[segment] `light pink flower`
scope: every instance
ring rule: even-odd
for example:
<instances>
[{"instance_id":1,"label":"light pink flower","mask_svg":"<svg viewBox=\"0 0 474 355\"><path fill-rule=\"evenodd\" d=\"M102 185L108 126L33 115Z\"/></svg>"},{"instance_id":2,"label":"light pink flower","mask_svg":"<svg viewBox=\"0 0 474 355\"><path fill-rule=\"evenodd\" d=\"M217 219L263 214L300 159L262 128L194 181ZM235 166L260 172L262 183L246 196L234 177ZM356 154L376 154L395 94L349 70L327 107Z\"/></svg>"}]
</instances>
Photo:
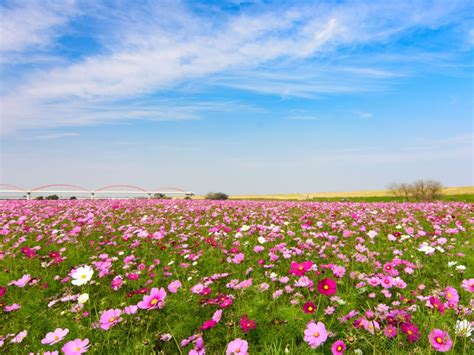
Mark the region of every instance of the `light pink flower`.
<instances>
[{"instance_id":1,"label":"light pink flower","mask_svg":"<svg viewBox=\"0 0 474 355\"><path fill-rule=\"evenodd\" d=\"M118 309L111 309L105 311L101 314L100 321L100 328L104 330L107 330L114 326L122 320L120 316L122 312Z\"/></svg>"},{"instance_id":2,"label":"light pink flower","mask_svg":"<svg viewBox=\"0 0 474 355\"><path fill-rule=\"evenodd\" d=\"M176 280L172 282L168 285L168 290L172 293L177 293L177 292L182 285L180 281L178 280Z\"/></svg>"},{"instance_id":3,"label":"light pink flower","mask_svg":"<svg viewBox=\"0 0 474 355\"><path fill-rule=\"evenodd\" d=\"M21 343L25 337L26 337L28 333L27 330L23 330L13 337L10 342L13 343Z\"/></svg>"},{"instance_id":4,"label":"light pink flower","mask_svg":"<svg viewBox=\"0 0 474 355\"><path fill-rule=\"evenodd\" d=\"M14 285L21 288L25 287L32 278L31 278L30 274L25 274L27 275L23 275L20 279L13 281L12 281L7 285Z\"/></svg>"},{"instance_id":5,"label":"light pink flower","mask_svg":"<svg viewBox=\"0 0 474 355\"><path fill-rule=\"evenodd\" d=\"M160 309L164 308L165 304L166 292L163 288L157 289L159 288L152 288L150 295L148 295L144 296L143 300L141 301L137 304L138 308L143 309L147 309L147 310L159 308Z\"/></svg>"},{"instance_id":6,"label":"light pink flower","mask_svg":"<svg viewBox=\"0 0 474 355\"><path fill-rule=\"evenodd\" d=\"M248 345L247 341L237 338L229 343L226 350L226 355L247 355L248 353Z\"/></svg>"},{"instance_id":7,"label":"light pink flower","mask_svg":"<svg viewBox=\"0 0 474 355\"><path fill-rule=\"evenodd\" d=\"M57 328L54 332L50 332L46 334L45 338L41 340L41 343L47 345L51 345L55 344L59 342L69 333L69 329L65 329Z\"/></svg>"},{"instance_id":8,"label":"light pink flower","mask_svg":"<svg viewBox=\"0 0 474 355\"><path fill-rule=\"evenodd\" d=\"M328 334L324 324L322 322L314 323L314 320L308 323L306 328L304 332L304 339L309 345L313 349L315 349L325 342L327 340Z\"/></svg>"},{"instance_id":9,"label":"light pink flower","mask_svg":"<svg viewBox=\"0 0 474 355\"><path fill-rule=\"evenodd\" d=\"M74 340L69 342L64 345L62 349L65 355L78 355L87 352L88 349L90 345L89 344L89 340L87 339L81 340L83 339L76 339Z\"/></svg>"}]
</instances>

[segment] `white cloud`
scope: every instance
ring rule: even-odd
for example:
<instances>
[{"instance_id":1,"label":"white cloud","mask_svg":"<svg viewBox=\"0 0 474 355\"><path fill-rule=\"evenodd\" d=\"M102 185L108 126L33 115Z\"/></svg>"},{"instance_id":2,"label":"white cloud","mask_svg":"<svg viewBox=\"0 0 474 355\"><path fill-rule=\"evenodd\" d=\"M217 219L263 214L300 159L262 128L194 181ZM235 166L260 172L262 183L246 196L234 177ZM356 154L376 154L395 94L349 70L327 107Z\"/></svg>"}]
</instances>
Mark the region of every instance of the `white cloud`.
<instances>
[{"instance_id":1,"label":"white cloud","mask_svg":"<svg viewBox=\"0 0 474 355\"><path fill-rule=\"evenodd\" d=\"M162 108L159 104L138 106L124 102L175 88L181 83L197 80L204 86L222 86L275 95L313 98L319 95L361 92L382 89L387 81L404 74L378 67L356 66L344 57L361 45L384 42L420 26L434 28L449 22L460 5L455 2L445 5L426 6L425 2L364 4L360 3L307 5L282 8L269 8L258 12L223 16L217 21L192 13L185 5L174 3L152 3L146 8L118 5L105 13L103 4L92 2L89 15L96 16L111 26L103 32L110 37L100 39L107 49L104 54L91 55L79 62L50 69L31 72L24 81L7 81L7 89L1 103L2 133L11 133L21 129L81 125L133 119L194 119L199 117L195 110L182 109L179 99ZM5 26L7 35L2 50L15 52L50 43L52 38L61 34L53 31L66 21L71 10L62 13L60 3L49 2L42 6L35 2L30 6L11 9L12 18ZM75 4L70 1L63 4L67 11ZM367 118L368 113L360 113L360 117Z\"/></svg>"},{"instance_id":2,"label":"white cloud","mask_svg":"<svg viewBox=\"0 0 474 355\"><path fill-rule=\"evenodd\" d=\"M10 52L17 52L29 49L32 47L44 47L50 44L58 34L55 30L57 26L63 25L69 20L69 16L73 14L75 6L75 0L47 1L38 1L32 0L26 1L18 2L17 6L14 5L10 7L2 6L0 10L0 51L2 55L6 55Z\"/></svg>"}]
</instances>

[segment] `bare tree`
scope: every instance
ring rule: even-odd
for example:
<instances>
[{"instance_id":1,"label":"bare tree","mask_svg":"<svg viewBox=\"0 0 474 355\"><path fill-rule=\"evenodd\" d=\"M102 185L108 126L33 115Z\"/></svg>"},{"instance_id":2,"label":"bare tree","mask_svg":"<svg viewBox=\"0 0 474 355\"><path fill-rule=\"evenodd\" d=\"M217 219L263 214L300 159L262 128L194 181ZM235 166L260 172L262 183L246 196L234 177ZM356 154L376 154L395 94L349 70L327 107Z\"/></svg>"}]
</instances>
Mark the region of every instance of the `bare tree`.
<instances>
[{"instance_id":1,"label":"bare tree","mask_svg":"<svg viewBox=\"0 0 474 355\"><path fill-rule=\"evenodd\" d=\"M416 181L411 184L403 183L393 183L388 185L387 187L394 196L402 198L407 201L408 201L412 198L417 201L432 201L441 196L442 191L443 187L441 183L437 181L433 180L423 180L421 179Z\"/></svg>"},{"instance_id":2,"label":"bare tree","mask_svg":"<svg viewBox=\"0 0 474 355\"><path fill-rule=\"evenodd\" d=\"M412 188L410 184L404 183L392 183L387 186L387 187L390 192L396 197L402 198L406 201L409 201L410 197L412 194Z\"/></svg>"},{"instance_id":3,"label":"bare tree","mask_svg":"<svg viewBox=\"0 0 474 355\"><path fill-rule=\"evenodd\" d=\"M432 180L428 180L425 182L426 188L426 193L427 199L431 201L434 200L442 195L442 191L443 187L441 183L438 181Z\"/></svg>"}]
</instances>

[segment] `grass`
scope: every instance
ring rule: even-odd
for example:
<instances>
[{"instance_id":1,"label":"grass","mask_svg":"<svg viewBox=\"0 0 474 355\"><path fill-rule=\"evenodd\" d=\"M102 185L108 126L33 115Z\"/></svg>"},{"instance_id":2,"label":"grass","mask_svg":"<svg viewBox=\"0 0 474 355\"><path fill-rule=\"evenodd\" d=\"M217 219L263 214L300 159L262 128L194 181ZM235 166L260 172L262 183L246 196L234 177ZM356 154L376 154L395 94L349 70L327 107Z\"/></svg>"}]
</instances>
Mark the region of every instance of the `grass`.
<instances>
[{"instance_id":1,"label":"grass","mask_svg":"<svg viewBox=\"0 0 474 355\"><path fill-rule=\"evenodd\" d=\"M332 202L337 202L344 200L351 202L403 202L403 200L395 197L387 190L369 190L365 191L343 192L306 193L284 194L254 195L231 195L229 198L233 200L266 200L309 201ZM474 186L466 186L464 187L448 187L443 189L440 200L447 201L474 202Z\"/></svg>"}]
</instances>

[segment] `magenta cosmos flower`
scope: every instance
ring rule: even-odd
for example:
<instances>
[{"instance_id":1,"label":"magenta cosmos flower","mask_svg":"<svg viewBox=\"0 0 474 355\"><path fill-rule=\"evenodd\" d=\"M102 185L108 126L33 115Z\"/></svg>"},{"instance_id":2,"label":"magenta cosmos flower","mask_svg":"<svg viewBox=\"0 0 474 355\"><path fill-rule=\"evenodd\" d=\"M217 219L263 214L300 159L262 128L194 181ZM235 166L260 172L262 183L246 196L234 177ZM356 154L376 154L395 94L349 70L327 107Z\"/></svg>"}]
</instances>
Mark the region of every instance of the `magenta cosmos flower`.
<instances>
[{"instance_id":1,"label":"magenta cosmos flower","mask_svg":"<svg viewBox=\"0 0 474 355\"><path fill-rule=\"evenodd\" d=\"M248 353L248 345L247 341L237 338L229 343L226 350L226 355L247 355Z\"/></svg>"},{"instance_id":2,"label":"magenta cosmos flower","mask_svg":"<svg viewBox=\"0 0 474 355\"><path fill-rule=\"evenodd\" d=\"M166 292L163 288L157 289L159 288L152 288L150 295L148 295L144 296L143 300L138 303L137 306L141 309L155 309L157 308L162 309L165 305Z\"/></svg>"},{"instance_id":3,"label":"magenta cosmos flower","mask_svg":"<svg viewBox=\"0 0 474 355\"><path fill-rule=\"evenodd\" d=\"M291 264L289 273L298 276L303 276L306 272L310 270L313 265L313 262L311 261L305 261L301 263L293 262Z\"/></svg>"},{"instance_id":4,"label":"magenta cosmos flower","mask_svg":"<svg viewBox=\"0 0 474 355\"><path fill-rule=\"evenodd\" d=\"M316 309L316 307L313 302L308 301L303 305L303 309L304 313L309 314L314 313Z\"/></svg>"},{"instance_id":5,"label":"magenta cosmos flower","mask_svg":"<svg viewBox=\"0 0 474 355\"><path fill-rule=\"evenodd\" d=\"M105 311L101 314L100 321L100 328L104 330L108 330L109 329L121 321L122 319L120 316L122 312L121 310L117 309L111 309Z\"/></svg>"},{"instance_id":6,"label":"magenta cosmos flower","mask_svg":"<svg viewBox=\"0 0 474 355\"><path fill-rule=\"evenodd\" d=\"M250 330L254 329L256 326L256 321L252 320L251 320L246 316L248 315L243 315L240 320L240 326L243 332L247 332Z\"/></svg>"},{"instance_id":7,"label":"magenta cosmos flower","mask_svg":"<svg viewBox=\"0 0 474 355\"><path fill-rule=\"evenodd\" d=\"M448 333L442 330L438 329L434 329L429 333L428 338L429 340L434 349L440 352L446 352L450 350L452 346L452 342Z\"/></svg>"},{"instance_id":8,"label":"magenta cosmos flower","mask_svg":"<svg viewBox=\"0 0 474 355\"><path fill-rule=\"evenodd\" d=\"M321 294L328 295L332 295L336 293L337 289L337 284L334 280L327 278L323 279L318 282L318 290Z\"/></svg>"},{"instance_id":9,"label":"magenta cosmos flower","mask_svg":"<svg viewBox=\"0 0 474 355\"><path fill-rule=\"evenodd\" d=\"M344 352L347 348L345 344L342 340L336 340L338 341L334 342L331 348L332 354L335 355L340 355L344 353Z\"/></svg>"},{"instance_id":10,"label":"magenta cosmos flower","mask_svg":"<svg viewBox=\"0 0 474 355\"><path fill-rule=\"evenodd\" d=\"M317 348L327 340L328 334L324 324L322 322L314 323L314 320L308 323L306 328L304 332L304 339L309 345L313 349Z\"/></svg>"},{"instance_id":11,"label":"magenta cosmos flower","mask_svg":"<svg viewBox=\"0 0 474 355\"><path fill-rule=\"evenodd\" d=\"M45 338L41 340L41 343L47 345L51 345L55 344L59 342L69 333L69 329L65 329L57 328L54 332L50 332L46 334Z\"/></svg>"},{"instance_id":12,"label":"magenta cosmos flower","mask_svg":"<svg viewBox=\"0 0 474 355\"><path fill-rule=\"evenodd\" d=\"M65 344L62 349L65 355L78 355L87 352L88 348L89 348L89 340L87 339L81 340L83 339L76 339Z\"/></svg>"}]
</instances>

